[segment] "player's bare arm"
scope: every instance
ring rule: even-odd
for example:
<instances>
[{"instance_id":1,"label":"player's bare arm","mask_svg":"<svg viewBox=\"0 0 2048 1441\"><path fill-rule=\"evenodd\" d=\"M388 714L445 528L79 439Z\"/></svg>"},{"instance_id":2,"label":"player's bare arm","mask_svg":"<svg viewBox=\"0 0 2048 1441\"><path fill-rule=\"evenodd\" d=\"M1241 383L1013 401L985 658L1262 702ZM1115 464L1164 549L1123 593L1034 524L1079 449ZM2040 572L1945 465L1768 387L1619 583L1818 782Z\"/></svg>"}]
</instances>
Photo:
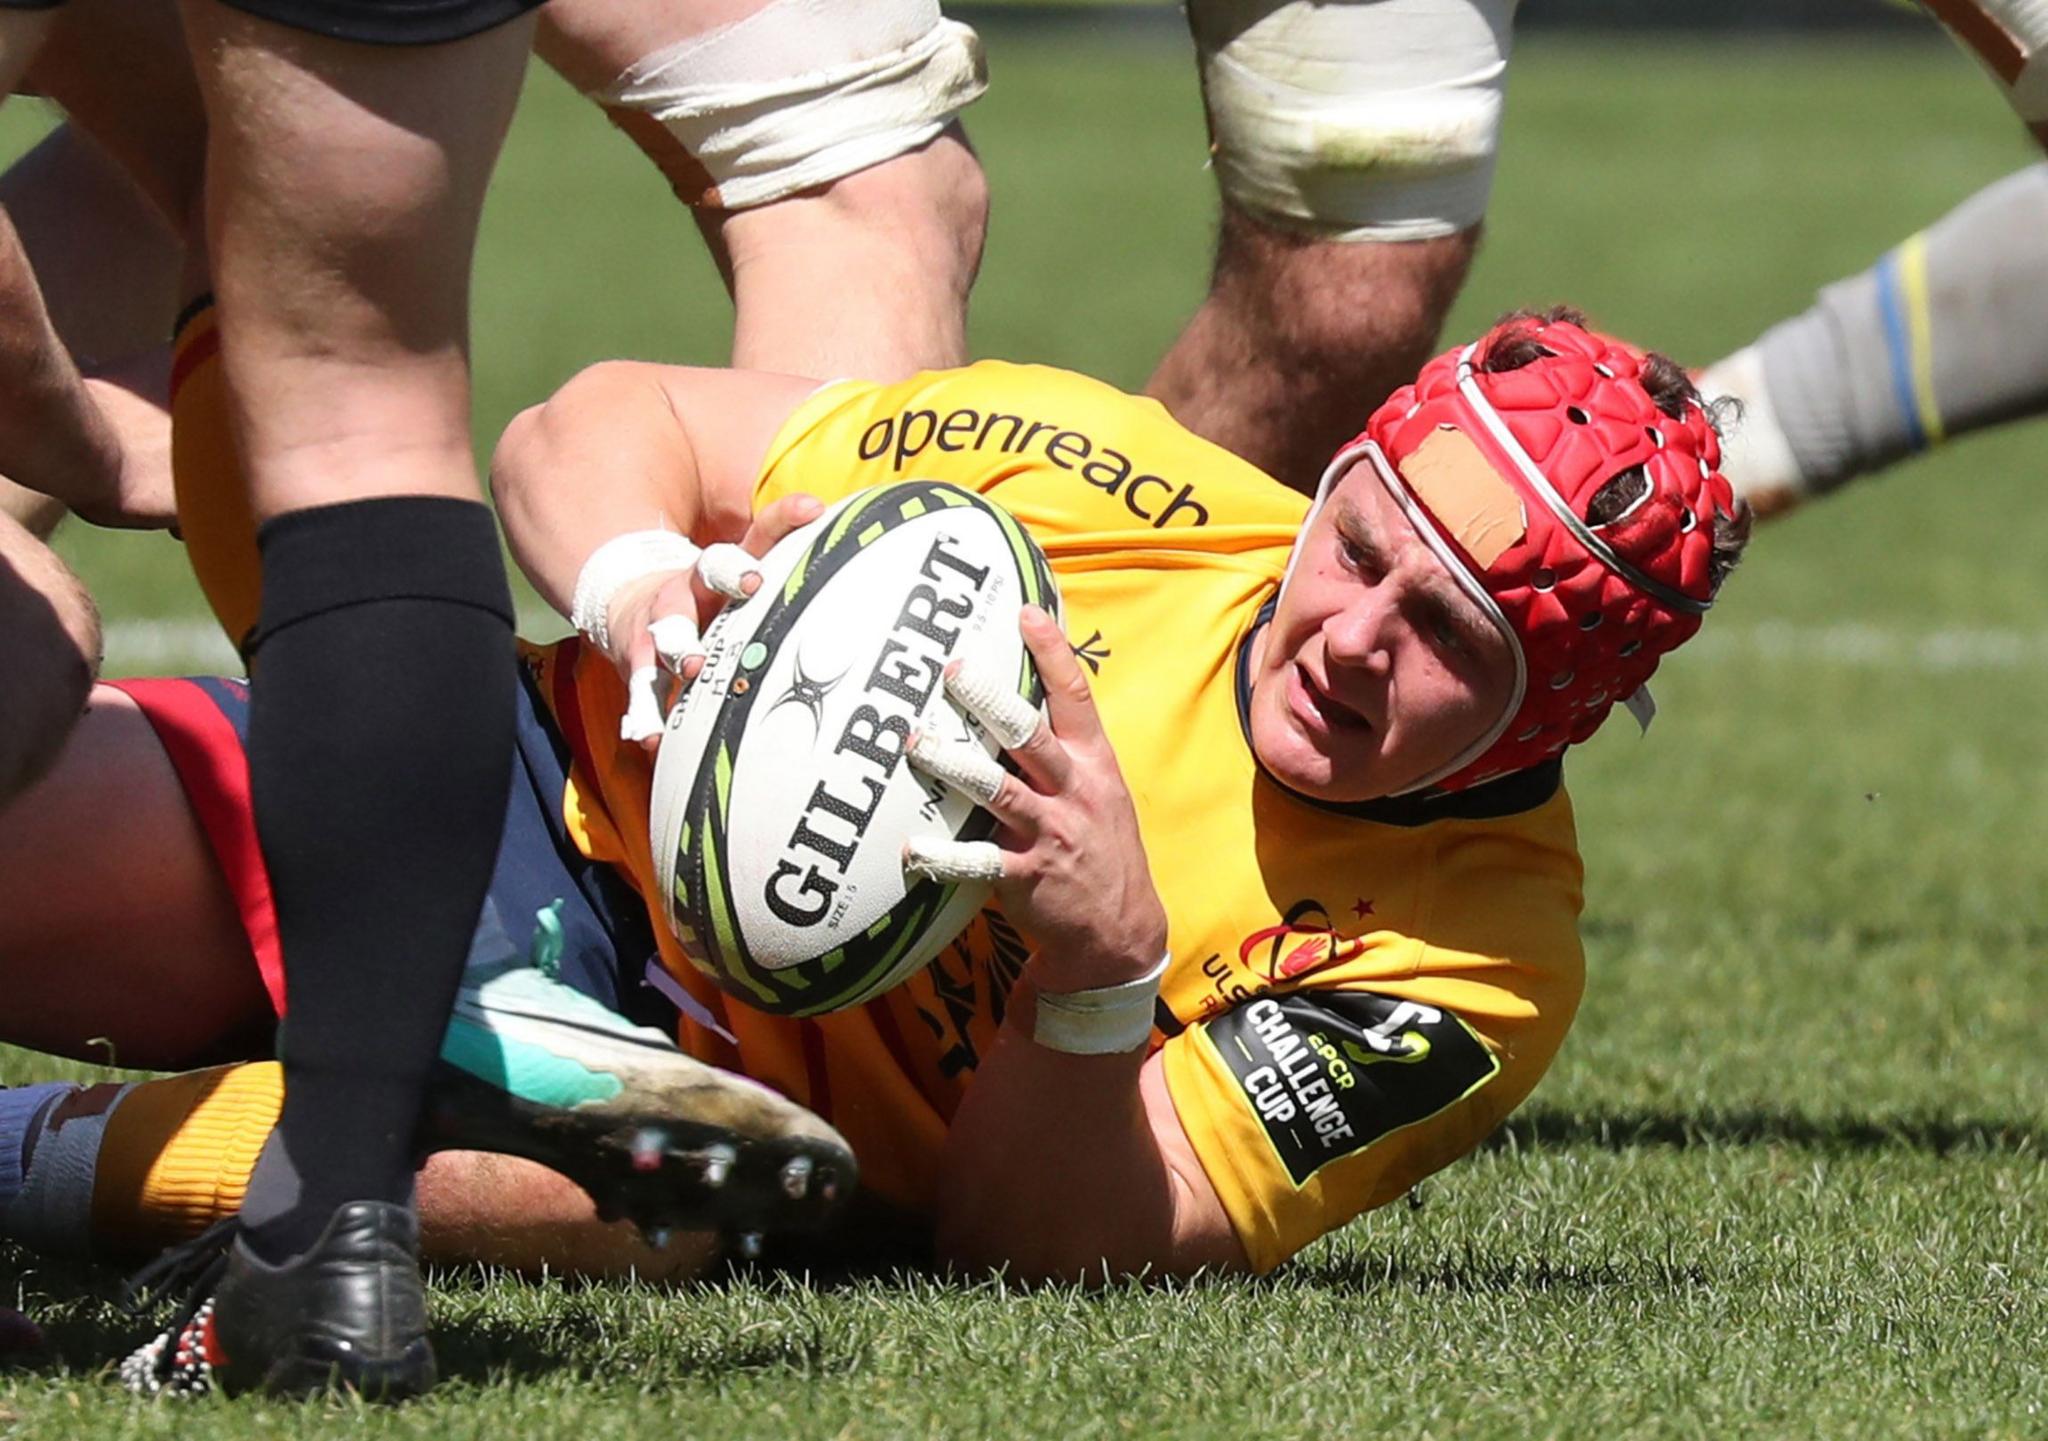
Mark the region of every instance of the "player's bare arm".
<instances>
[{"instance_id":1,"label":"player's bare arm","mask_svg":"<svg viewBox=\"0 0 2048 1441\"><path fill-rule=\"evenodd\" d=\"M1037 1039L1035 1009L1047 999L1129 985L1155 974L1166 945L1167 924L1126 787L1079 663L1052 617L1033 608L1024 614L1024 638L1048 692L1048 713L1009 752L1018 769L1000 774L985 805L998 818L1002 874L995 888L1006 914L1036 947L1022 978L1034 1001L1014 1009L948 1131L936 1217L938 1253L958 1265L1001 1268L1022 1279L1085 1279L1138 1273L1183 1274L1206 1267L1240 1269L1247 1263L1221 1203L1187 1140L1160 1071L1142 1043L1109 1055L1079 1055L1046 1046Z\"/></svg>"},{"instance_id":2,"label":"player's bare arm","mask_svg":"<svg viewBox=\"0 0 2048 1441\"><path fill-rule=\"evenodd\" d=\"M695 641L722 599L749 593L758 582L747 563L819 510L810 497L787 497L754 515L751 488L774 432L817 383L793 377L623 362L595 365L573 379L549 401L514 418L491 463L492 485L515 559L543 597L602 645L628 681L635 697L621 732L652 750L659 732L658 679L664 669L680 680L693 679L702 661Z\"/></svg>"},{"instance_id":3,"label":"player's bare arm","mask_svg":"<svg viewBox=\"0 0 2048 1441\"><path fill-rule=\"evenodd\" d=\"M502 435L491 464L491 485L514 557L541 595L566 616L572 606L577 576L592 552L616 535L660 526L704 543L738 540L751 520L753 479L774 432L818 382L794 377L613 360L585 369L544 402L517 415Z\"/></svg>"}]
</instances>

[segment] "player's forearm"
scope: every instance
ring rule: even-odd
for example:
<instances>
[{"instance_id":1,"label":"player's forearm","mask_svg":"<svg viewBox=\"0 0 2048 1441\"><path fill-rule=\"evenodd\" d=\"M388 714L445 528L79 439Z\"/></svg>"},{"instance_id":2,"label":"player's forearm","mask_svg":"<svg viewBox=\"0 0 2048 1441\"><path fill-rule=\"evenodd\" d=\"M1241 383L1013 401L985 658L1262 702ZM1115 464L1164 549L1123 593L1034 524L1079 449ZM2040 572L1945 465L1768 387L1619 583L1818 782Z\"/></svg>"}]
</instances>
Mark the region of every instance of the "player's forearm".
<instances>
[{"instance_id":1,"label":"player's forearm","mask_svg":"<svg viewBox=\"0 0 2048 1441\"><path fill-rule=\"evenodd\" d=\"M602 543L625 532L661 528L690 535L700 529L702 486L695 455L655 374L657 367L615 361L585 370L544 404L522 413L506 430L491 464L492 486L512 554L535 588L560 614L569 615L577 577L585 561Z\"/></svg>"},{"instance_id":2,"label":"player's forearm","mask_svg":"<svg viewBox=\"0 0 2048 1441\"><path fill-rule=\"evenodd\" d=\"M33 270L10 222L0 213L0 473L79 510L116 488L121 453L115 435L95 404L48 318Z\"/></svg>"},{"instance_id":3,"label":"player's forearm","mask_svg":"<svg viewBox=\"0 0 2048 1441\"><path fill-rule=\"evenodd\" d=\"M1242 1269L1243 1252L1220 1215L1200 1203L1194 1184L1161 1149L1153 1112L1172 1113L1161 1072L1138 1051L1108 1056L1077 1056L1046 1049L1029 1039L1029 1018L1014 1012L981 1064L950 1129L942 1166L937 1242L941 1260L969 1268L1001 1268L1020 1280L1094 1280L1136 1274L1186 1274L1202 1268Z\"/></svg>"}]
</instances>

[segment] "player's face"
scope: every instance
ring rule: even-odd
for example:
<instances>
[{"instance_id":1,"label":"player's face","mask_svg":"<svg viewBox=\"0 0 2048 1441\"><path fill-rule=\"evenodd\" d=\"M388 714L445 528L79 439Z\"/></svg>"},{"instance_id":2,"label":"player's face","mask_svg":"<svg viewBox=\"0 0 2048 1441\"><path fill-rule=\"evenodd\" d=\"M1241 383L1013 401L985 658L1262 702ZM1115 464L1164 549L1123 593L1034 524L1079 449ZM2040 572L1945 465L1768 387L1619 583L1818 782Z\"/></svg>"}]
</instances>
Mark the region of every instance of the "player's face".
<instances>
[{"instance_id":1,"label":"player's face","mask_svg":"<svg viewBox=\"0 0 2048 1441\"><path fill-rule=\"evenodd\" d=\"M1339 481L1307 532L1299 559L1272 619L1255 642L1250 720L1253 748L1272 776L1303 795L1336 802L1365 800L1401 792L1459 755L1497 722L1512 696L1515 671L1510 645L1414 528L1363 459Z\"/></svg>"}]
</instances>

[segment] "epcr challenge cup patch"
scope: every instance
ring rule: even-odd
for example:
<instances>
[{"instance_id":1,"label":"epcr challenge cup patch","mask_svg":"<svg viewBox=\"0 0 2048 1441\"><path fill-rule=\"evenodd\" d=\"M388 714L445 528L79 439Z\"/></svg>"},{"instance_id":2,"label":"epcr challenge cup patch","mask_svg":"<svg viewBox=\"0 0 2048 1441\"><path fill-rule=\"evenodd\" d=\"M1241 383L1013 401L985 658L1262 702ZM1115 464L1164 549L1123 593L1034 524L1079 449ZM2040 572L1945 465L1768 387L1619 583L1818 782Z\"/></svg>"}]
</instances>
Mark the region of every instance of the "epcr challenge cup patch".
<instances>
[{"instance_id":1,"label":"epcr challenge cup patch","mask_svg":"<svg viewBox=\"0 0 2048 1441\"><path fill-rule=\"evenodd\" d=\"M1476 1091L1498 1073L1501 1063L1460 1018L1437 1007L1362 991L1313 990L1281 995L1268 994L1234 1008L1204 1026L1208 1036L1231 1070L1297 1189L1325 1165L1358 1152L1395 1131L1424 1120Z\"/></svg>"}]
</instances>

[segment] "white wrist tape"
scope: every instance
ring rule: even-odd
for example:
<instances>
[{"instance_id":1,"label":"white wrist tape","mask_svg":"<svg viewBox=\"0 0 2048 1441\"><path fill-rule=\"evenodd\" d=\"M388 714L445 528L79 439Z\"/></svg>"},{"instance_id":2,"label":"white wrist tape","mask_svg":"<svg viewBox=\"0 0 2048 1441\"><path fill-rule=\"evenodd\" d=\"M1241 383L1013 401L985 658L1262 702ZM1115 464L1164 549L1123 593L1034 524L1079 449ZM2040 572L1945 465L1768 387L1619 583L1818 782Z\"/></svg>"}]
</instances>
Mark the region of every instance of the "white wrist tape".
<instances>
[{"instance_id":1,"label":"white wrist tape","mask_svg":"<svg viewBox=\"0 0 2048 1441\"><path fill-rule=\"evenodd\" d=\"M570 623L601 650L611 653L608 611L613 598L622 587L653 573L694 567L702 552L687 537L665 529L623 533L603 543L588 558L579 572L572 599Z\"/></svg>"},{"instance_id":2,"label":"white wrist tape","mask_svg":"<svg viewBox=\"0 0 2048 1441\"><path fill-rule=\"evenodd\" d=\"M1146 975L1122 984L1067 993L1038 993L1033 1041L1047 1049L1075 1055L1109 1055L1135 1050L1149 1039L1163 975L1171 959L1169 951Z\"/></svg>"}]
</instances>

